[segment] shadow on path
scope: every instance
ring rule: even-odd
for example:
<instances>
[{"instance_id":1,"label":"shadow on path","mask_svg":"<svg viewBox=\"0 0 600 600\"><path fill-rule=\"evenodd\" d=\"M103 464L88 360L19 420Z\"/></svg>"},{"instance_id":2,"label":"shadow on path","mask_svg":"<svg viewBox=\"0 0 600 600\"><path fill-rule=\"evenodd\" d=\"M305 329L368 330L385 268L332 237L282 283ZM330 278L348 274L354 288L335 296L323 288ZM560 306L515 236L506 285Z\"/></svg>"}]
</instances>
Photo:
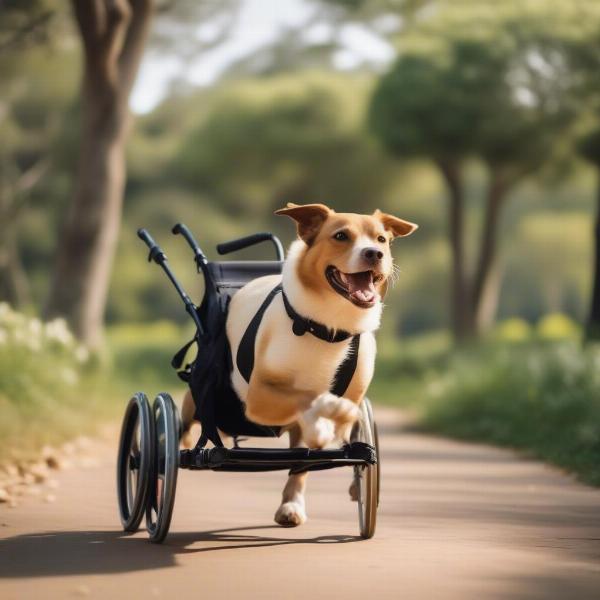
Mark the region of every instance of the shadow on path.
<instances>
[{"instance_id":1,"label":"shadow on path","mask_svg":"<svg viewBox=\"0 0 600 600\"><path fill-rule=\"evenodd\" d=\"M304 544L332 544L353 542L362 539L357 536L321 536L310 538L294 538L276 534L285 532L279 526L264 526L231 528L200 532L175 532L170 534L163 545L151 544L145 537L128 535L120 531L45 532L17 536L0 540L0 578L10 578L118 573L157 569L176 566L176 555L183 554L272 546ZM273 530L271 535L241 532L256 532L263 530ZM188 547L202 542L211 544L210 546Z\"/></svg>"}]
</instances>

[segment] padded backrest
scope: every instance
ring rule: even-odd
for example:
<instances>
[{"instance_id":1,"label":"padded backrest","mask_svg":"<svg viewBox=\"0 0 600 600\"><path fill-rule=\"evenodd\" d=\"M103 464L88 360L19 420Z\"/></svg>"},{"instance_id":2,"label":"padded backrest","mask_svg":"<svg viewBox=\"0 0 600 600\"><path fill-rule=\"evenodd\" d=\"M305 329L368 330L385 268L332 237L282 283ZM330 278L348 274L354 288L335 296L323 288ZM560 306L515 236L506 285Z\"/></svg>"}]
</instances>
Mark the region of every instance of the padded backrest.
<instances>
[{"instance_id":1,"label":"padded backrest","mask_svg":"<svg viewBox=\"0 0 600 600\"><path fill-rule=\"evenodd\" d=\"M281 274L283 262L279 261L224 261L222 262L210 262L208 266L215 282L220 292L224 292L232 294L253 279L267 275Z\"/></svg>"}]
</instances>

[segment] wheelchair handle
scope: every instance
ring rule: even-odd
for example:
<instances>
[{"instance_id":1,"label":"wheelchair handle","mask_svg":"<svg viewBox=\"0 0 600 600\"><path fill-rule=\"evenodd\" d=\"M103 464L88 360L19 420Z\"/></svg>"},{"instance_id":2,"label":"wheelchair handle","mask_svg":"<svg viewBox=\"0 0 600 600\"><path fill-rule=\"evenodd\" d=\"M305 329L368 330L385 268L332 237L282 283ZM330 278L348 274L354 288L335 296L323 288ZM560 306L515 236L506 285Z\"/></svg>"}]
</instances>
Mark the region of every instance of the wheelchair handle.
<instances>
[{"instance_id":1,"label":"wheelchair handle","mask_svg":"<svg viewBox=\"0 0 600 600\"><path fill-rule=\"evenodd\" d=\"M168 263L168 260L166 255L145 228L140 228L137 232L138 237L147 245L150 250L148 258L149 262L153 261L159 265L163 270L175 288L180 297L184 303L186 310L194 322L199 332L202 334L204 333L204 328L197 312L197 308L183 288L175 276Z\"/></svg>"},{"instance_id":2,"label":"wheelchair handle","mask_svg":"<svg viewBox=\"0 0 600 600\"><path fill-rule=\"evenodd\" d=\"M271 241L275 247L278 261L284 261L284 252L283 247L279 239L273 234L269 232L263 232L222 243L217 245L217 250L220 255L222 255L246 248L264 241Z\"/></svg>"},{"instance_id":3,"label":"wheelchair handle","mask_svg":"<svg viewBox=\"0 0 600 600\"><path fill-rule=\"evenodd\" d=\"M208 261L190 230L184 223L177 223L172 229L173 235L181 234L193 251L195 261L199 271L202 267L202 265L206 265Z\"/></svg>"},{"instance_id":4,"label":"wheelchair handle","mask_svg":"<svg viewBox=\"0 0 600 600\"><path fill-rule=\"evenodd\" d=\"M140 228L137 232L138 237L147 245L150 251L148 257L148 262L154 261L158 264L162 264L167 259L166 255L154 240L147 230L144 228Z\"/></svg>"}]
</instances>

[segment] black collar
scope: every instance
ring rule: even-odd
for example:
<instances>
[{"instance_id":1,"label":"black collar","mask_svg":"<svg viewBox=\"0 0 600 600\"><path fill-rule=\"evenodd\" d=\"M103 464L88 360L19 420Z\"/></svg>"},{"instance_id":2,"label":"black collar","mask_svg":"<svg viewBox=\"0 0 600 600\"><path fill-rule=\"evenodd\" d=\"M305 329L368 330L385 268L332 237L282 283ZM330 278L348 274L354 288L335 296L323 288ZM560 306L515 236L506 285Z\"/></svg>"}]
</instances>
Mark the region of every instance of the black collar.
<instances>
[{"instance_id":1,"label":"black collar","mask_svg":"<svg viewBox=\"0 0 600 600\"><path fill-rule=\"evenodd\" d=\"M352 337L352 334L344 330L339 330L329 329L324 325L302 316L297 313L291 305L283 289L281 289L285 309L289 317L293 322L292 331L297 336L302 336L307 332L324 341L331 343L335 343L340 342Z\"/></svg>"}]
</instances>

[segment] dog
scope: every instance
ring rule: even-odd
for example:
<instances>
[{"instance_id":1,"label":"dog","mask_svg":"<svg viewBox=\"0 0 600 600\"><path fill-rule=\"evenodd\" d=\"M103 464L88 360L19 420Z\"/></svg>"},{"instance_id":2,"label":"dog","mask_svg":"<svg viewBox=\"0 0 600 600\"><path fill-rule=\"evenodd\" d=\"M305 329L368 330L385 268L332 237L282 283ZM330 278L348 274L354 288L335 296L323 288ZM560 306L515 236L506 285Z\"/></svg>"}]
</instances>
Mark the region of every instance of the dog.
<instances>
[{"instance_id":1,"label":"dog","mask_svg":"<svg viewBox=\"0 0 600 600\"><path fill-rule=\"evenodd\" d=\"M297 239L291 244L281 275L260 277L248 283L233 296L229 308L226 326L232 357L236 357L251 322L260 310L262 317L250 345L253 353L251 373L244 373L239 360L234 360L230 382L245 406L246 417L260 425L285 426L289 431L291 446L305 445L310 448L322 448L337 440L348 441L352 427L358 418L360 404L373 376L376 351L374 332L379 328L385 294L394 271L390 245L393 239L409 235L417 229L418 225L377 210L371 215L337 212L323 204L298 205L290 204L274 213L292 218L297 225ZM304 494L307 472L289 475L275 519L281 526L298 526L306 521ZM346 363L353 365L343 393L332 393L332 384ZM185 428L193 416L193 402L189 393L184 400L183 419Z\"/></svg>"}]
</instances>

